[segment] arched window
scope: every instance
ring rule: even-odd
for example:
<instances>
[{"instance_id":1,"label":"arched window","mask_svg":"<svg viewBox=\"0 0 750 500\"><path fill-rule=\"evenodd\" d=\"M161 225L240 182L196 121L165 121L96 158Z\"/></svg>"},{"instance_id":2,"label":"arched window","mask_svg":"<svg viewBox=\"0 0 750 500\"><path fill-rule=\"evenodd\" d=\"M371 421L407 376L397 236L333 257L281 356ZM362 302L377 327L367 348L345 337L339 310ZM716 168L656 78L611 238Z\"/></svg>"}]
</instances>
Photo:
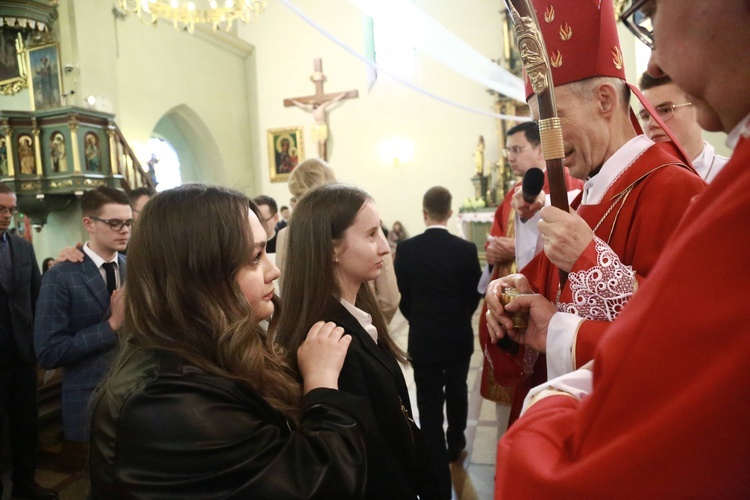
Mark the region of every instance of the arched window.
<instances>
[{"instance_id":1,"label":"arched window","mask_svg":"<svg viewBox=\"0 0 750 500\"><path fill-rule=\"evenodd\" d=\"M168 141L161 137L156 136L149 139L143 148L141 154L138 155L144 168L148 170L156 184L156 190L161 191L182 185L180 166L180 161L176 151Z\"/></svg>"}]
</instances>

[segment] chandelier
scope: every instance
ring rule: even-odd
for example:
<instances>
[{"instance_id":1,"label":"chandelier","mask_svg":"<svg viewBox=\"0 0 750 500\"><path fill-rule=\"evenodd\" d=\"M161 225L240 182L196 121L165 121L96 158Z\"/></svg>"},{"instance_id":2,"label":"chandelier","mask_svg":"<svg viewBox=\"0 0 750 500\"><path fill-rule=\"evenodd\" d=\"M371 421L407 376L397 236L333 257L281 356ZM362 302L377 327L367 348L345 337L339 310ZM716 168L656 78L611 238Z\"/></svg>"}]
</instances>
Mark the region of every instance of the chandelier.
<instances>
[{"instance_id":1,"label":"chandelier","mask_svg":"<svg viewBox=\"0 0 750 500\"><path fill-rule=\"evenodd\" d=\"M185 29L192 34L196 25L205 24L211 24L215 30L222 28L227 31L231 30L233 22L237 20L246 23L252 23L265 9L267 0L116 0L117 7L126 14L136 14L146 25L155 25L158 19L170 20L176 29Z\"/></svg>"}]
</instances>

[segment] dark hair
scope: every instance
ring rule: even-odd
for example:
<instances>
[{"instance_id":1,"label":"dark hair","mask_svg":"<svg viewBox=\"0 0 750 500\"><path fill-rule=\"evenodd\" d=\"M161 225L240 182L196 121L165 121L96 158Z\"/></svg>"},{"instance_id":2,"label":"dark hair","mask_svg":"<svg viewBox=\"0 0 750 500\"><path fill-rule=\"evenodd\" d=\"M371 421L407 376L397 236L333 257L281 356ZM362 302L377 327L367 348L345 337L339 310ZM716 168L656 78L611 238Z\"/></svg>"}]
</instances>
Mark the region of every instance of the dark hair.
<instances>
[{"instance_id":1,"label":"dark hair","mask_svg":"<svg viewBox=\"0 0 750 500\"><path fill-rule=\"evenodd\" d=\"M121 344L124 348L117 363L123 362L134 349L151 348L169 351L207 372L243 382L261 395L274 407L288 415L298 415L301 400L301 388L282 348L274 343L273 334L280 311L278 301L274 299L276 311L267 331L263 329L236 281L237 272L253 259L253 240L248 217L248 206L257 214L257 207L242 193L221 187L192 184L162 192L146 204L128 246L128 277L123 328L126 338ZM194 220L203 219L221 222L217 224L195 224Z\"/></svg>"},{"instance_id":2,"label":"dark hair","mask_svg":"<svg viewBox=\"0 0 750 500\"><path fill-rule=\"evenodd\" d=\"M81 199L81 209L84 216L98 215L103 206L109 204L118 204L130 206L130 203L126 194L118 189L106 186L100 186L85 193Z\"/></svg>"},{"instance_id":3,"label":"dark hair","mask_svg":"<svg viewBox=\"0 0 750 500\"><path fill-rule=\"evenodd\" d=\"M11 186L4 182L0 182L0 194L15 194L15 192Z\"/></svg>"},{"instance_id":4,"label":"dark hair","mask_svg":"<svg viewBox=\"0 0 750 500\"><path fill-rule=\"evenodd\" d=\"M641 90L645 90L656 87L666 85L672 83L672 79L667 74L662 77L652 77L646 70L641 76L639 86Z\"/></svg>"},{"instance_id":5,"label":"dark hair","mask_svg":"<svg viewBox=\"0 0 750 500\"><path fill-rule=\"evenodd\" d=\"M155 194L154 190L148 187L144 186L130 190L127 195L131 205L144 195L150 198Z\"/></svg>"},{"instance_id":6,"label":"dark hair","mask_svg":"<svg viewBox=\"0 0 750 500\"><path fill-rule=\"evenodd\" d=\"M510 137L520 132L524 132L526 138L531 145L535 147L539 145L541 141L540 138L539 128L537 123L532 121L528 121L526 122L522 122L514 126L507 131L506 137Z\"/></svg>"},{"instance_id":7,"label":"dark hair","mask_svg":"<svg viewBox=\"0 0 750 500\"><path fill-rule=\"evenodd\" d=\"M336 242L344 237L344 233L352 224L365 203L372 200L367 193L359 189L339 184L326 184L310 191L301 198L288 227L288 246L281 277L285 310L294 311L294 315L282 315L279 323L277 340L294 356L311 326L325 316L326 312L341 296L341 290L335 278L334 249ZM387 324L373 293L367 284L363 284L359 290L354 305L371 315L373 323L378 332L378 341L394 354L399 361L405 362L406 358L403 352L394 342L388 333Z\"/></svg>"},{"instance_id":8,"label":"dark hair","mask_svg":"<svg viewBox=\"0 0 750 500\"><path fill-rule=\"evenodd\" d=\"M274 215L278 212L277 204L275 200L271 197L266 195L259 195L252 200L256 205L261 206L268 206L272 217Z\"/></svg>"},{"instance_id":9,"label":"dark hair","mask_svg":"<svg viewBox=\"0 0 750 500\"><path fill-rule=\"evenodd\" d=\"M436 186L429 189L423 196L423 207L429 218L436 221L441 221L450 218L452 200L452 196L449 190L441 186Z\"/></svg>"},{"instance_id":10,"label":"dark hair","mask_svg":"<svg viewBox=\"0 0 750 500\"><path fill-rule=\"evenodd\" d=\"M44 274L48 271L50 262L54 263L55 258L50 257L43 259L42 268L42 274Z\"/></svg>"},{"instance_id":11,"label":"dark hair","mask_svg":"<svg viewBox=\"0 0 750 500\"><path fill-rule=\"evenodd\" d=\"M282 211L286 209L286 210L290 209L287 207L289 206L283 205L279 208L279 211Z\"/></svg>"}]
</instances>

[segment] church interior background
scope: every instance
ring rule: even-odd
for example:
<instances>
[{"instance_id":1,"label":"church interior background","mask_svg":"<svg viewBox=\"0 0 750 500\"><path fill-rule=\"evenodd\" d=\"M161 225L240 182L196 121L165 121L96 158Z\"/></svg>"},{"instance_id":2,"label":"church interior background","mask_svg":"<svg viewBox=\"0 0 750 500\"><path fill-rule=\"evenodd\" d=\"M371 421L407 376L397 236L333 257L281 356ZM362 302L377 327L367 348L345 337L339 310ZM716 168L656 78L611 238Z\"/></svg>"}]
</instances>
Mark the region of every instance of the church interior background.
<instances>
[{"instance_id":1,"label":"church interior background","mask_svg":"<svg viewBox=\"0 0 750 500\"><path fill-rule=\"evenodd\" d=\"M135 184L149 183L148 168L154 166L159 190L190 181L230 186L252 196L268 194L283 206L291 199L284 176L274 171L271 133L283 129L295 134L297 161L319 155L312 111L283 101L314 94L314 60L321 59L325 94L356 91L356 96L330 103L325 114L328 127L327 158L339 181L359 186L376 198L385 228L400 220L410 235L422 232L421 197L430 186L443 185L453 193L454 215L448 226L453 233L462 233L461 209L467 199L481 196L490 206L513 180L503 173L503 131L514 123L497 115L525 113L518 77L497 68L513 69L502 0L327 0L267 0L265 10L251 23L235 22L228 32L199 24L191 33L163 19L151 26L116 6L120 1L92 0L0 0L0 32L14 26L20 3L48 18L50 30L27 38L27 50L56 43L59 53L60 89L55 101L74 128L85 129L72 116L89 113L110 117L143 169ZM43 225L18 224L20 230L30 231L38 260L57 255L61 248L86 239L77 202L51 207ZM8 115L35 111L31 89L19 87L0 96L3 138L10 139ZM635 83L648 58L622 26L620 33L628 80ZM728 154L722 134L705 134L720 154ZM478 187L477 175L486 176L487 187ZM480 135L485 143L480 154L477 144ZM484 234L472 235L481 242Z\"/></svg>"},{"instance_id":2,"label":"church interior background","mask_svg":"<svg viewBox=\"0 0 750 500\"><path fill-rule=\"evenodd\" d=\"M504 100L522 104L487 87L484 63L494 61L508 67L503 31L504 6L501 0L476 0L459 4L450 0L372 2L363 0L271 0L253 23L235 22L230 31L213 31L210 25L198 25L192 34L163 19L150 27L133 15L124 15L114 2L98 0L23 0L30 4L54 4L55 15L45 40L59 45L60 105L113 114L114 121L146 171L155 145L159 148L159 190L183 182L207 182L233 187L253 196L262 193L274 197L280 205L288 205L290 196L285 182L272 182L267 139L268 131L290 127L301 131L300 160L317 156L312 114L295 106L284 106L284 99L313 94L313 59L320 58L328 95L355 89L359 97L333 103L327 108L328 160L339 180L363 188L376 199L386 228L398 219L411 234L422 231L421 196L430 186L443 185L454 194L454 217L448 227L458 233L460 205L480 192L473 182L478 136L484 137L483 172L489 179L489 189L502 187L502 128L514 124L492 115L509 109L498 104ZM58 254L59 249L84 238L77 203L50 212L41 230L32 234L38 260ZM623 53L631 82L645 65L632 36L621 30ZM29 111L32 107L28 88L0 98L0 111ZM726 153L721 136L708 139ZM465 53L483 60L473 67ZM365 61L377 56L378 69ZM421 15L415 22L411 8Z\"/></svg>"}]
</instances>

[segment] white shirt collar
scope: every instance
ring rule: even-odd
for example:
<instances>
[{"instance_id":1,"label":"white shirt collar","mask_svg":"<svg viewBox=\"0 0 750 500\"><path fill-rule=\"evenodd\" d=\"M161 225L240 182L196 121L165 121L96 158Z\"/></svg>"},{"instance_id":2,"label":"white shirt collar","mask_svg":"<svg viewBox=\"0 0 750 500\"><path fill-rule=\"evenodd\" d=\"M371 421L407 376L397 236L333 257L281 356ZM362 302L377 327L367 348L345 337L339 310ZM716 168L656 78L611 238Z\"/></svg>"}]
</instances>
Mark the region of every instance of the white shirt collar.
<instances>
[{"instance_id":1,"label":"white shirt collar","mask_svg":"<svg viewBox=\"0 0 750 500\"><path fill-rule=\"evenodd\" d=\"M726 157L716 154L715 149L712 145L705 141L704 142L704 148L699 156L692 161L693 166L698 174L707 182L709 183L715 178L718 173L728 161Z\"/></svg>"},{"instance_id":2,"label":"white shirt collar","mask_svg":"<svg viewBox=\"0 0 750 500\"><path fill-rule=\"evenodd\" d=\"M595 176L588 179L584 185L581 205L592 205L599 204L607 191L613 183L643 152L655 143L644 135L639 135L630 140L614 153L602 166L600 170Z\"/></svg>"},{"instance_id":3,"label":"white shirt collar","mask_svg":"<svg viewBox=\"0 0 750 500\"><path fill-rule=\"evenodd\" d=\"M378 340L378 335L377 328L372 323L372 316L359 308L343 299L340 299L340 302L347 310L359 323L363 328L371 337L376 344Z\"/></svg>"},{"instance_id":4,"label":"white shirt collar","mask_svg":"<svg viewBox=\"0 0 750 500\"><path fill-rule=\"evenodd\" d=\"M111 261L106 261L92 250L89 246L88 240L83 247L83 251L88 255L99 269L105 262L114 262L117 266L118 262L117 252Z\"/></svg>"},{"instance_id":5,"label":"white shirt collar","mask_svg":"<svg viewBox=\"0 0 750 500\"><path fill-rule=\"evenodd\" d=\"M435 225L431 225L426 227L426 230L433 229L442 229L447 231L448 229L446 226L437 224Z\"/></svg>"},{"instance_id":6,"label":"white shirt collar","mask_svg":"<svg viewBox=\"0 0 750 500\"><path fill-rule=\"evenodd\" d=\"M729 148L734 149L742 136L747 139L750 138L750 114L738 123L738 124L729 134L726 140L726 144Z\"/></svg>"}]
</instances>

